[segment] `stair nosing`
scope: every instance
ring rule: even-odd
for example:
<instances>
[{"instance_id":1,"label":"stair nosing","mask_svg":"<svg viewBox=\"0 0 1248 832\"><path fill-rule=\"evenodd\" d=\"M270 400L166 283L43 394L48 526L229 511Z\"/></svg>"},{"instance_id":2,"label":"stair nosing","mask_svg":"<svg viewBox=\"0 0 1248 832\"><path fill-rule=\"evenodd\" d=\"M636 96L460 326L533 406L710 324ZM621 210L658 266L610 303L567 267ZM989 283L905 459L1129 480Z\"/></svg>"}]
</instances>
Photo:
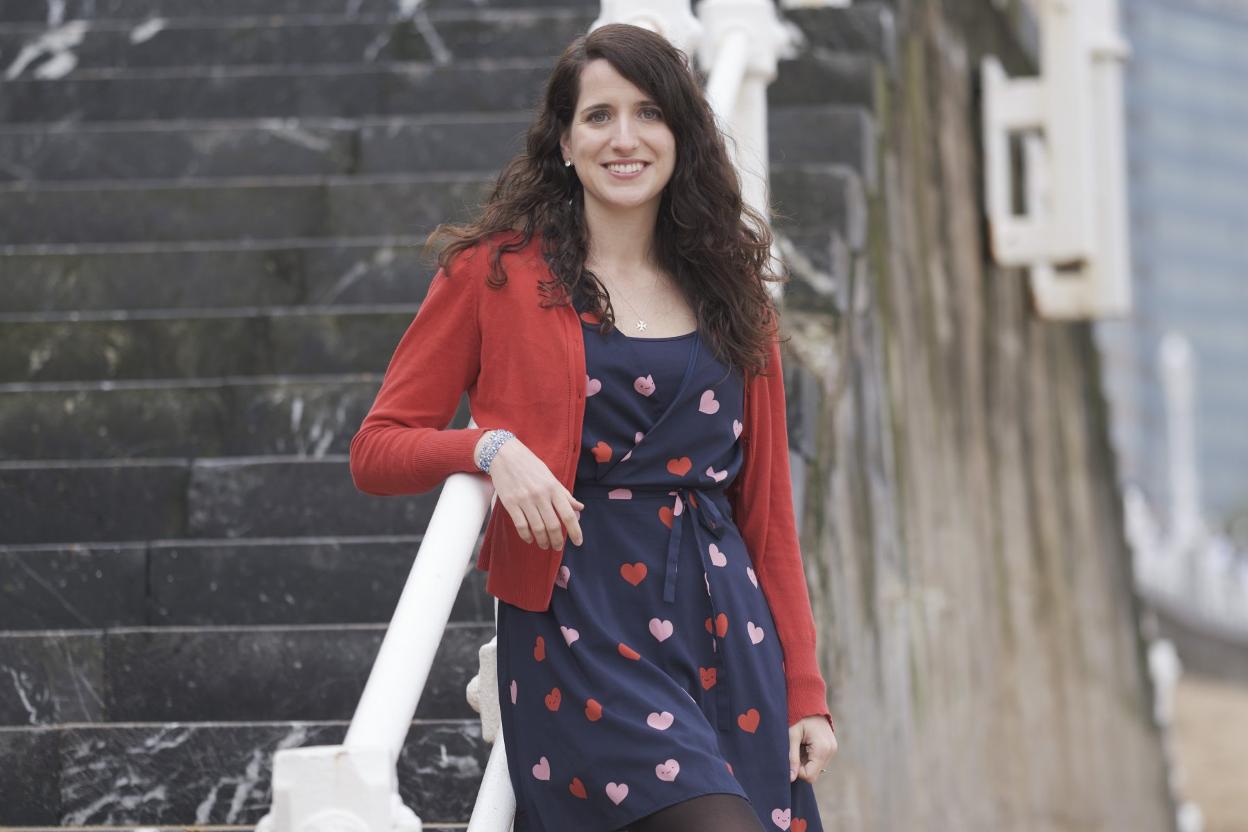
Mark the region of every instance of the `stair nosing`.
<instances>
[{"instance_id":1,"label":"stair nosing","mask_svg":"<svg viewBox=\"0 0 1248 832\"><path fill-rule=\"evenodd\" d=\"M96 380L0 383L0 395L87 392L118 392L148 390L207 389L222 387L259 387L278 384L334 384L376 382L383 378L383 372L355 372L332 374L274 374L251 376L237 375L187 378Z\"/></svg>"},{"instance_id":2,"label":"stair nosing","mask_svg":"<svg viewBox=\"0 0 1248 832\"><path fill-rule=\"evenodd\" d=\"M479 121L490 121L531 120L532 112L525 110L470 112L454 111L402 114L378 114L348 117L315 116L215 118L196 119L190 118L153 119L108 121L85 121L20 122L0 125L0 137L7 135L63 133L72 134L134 131L171 132L182 130L247 130L259 130L268 127L288 127L292 125L322 128L368 127L395 124L435 124L443 122L473 123Z\"/></svg>"},{"instance_id":3,"label":"stair nosing","mask_svg":"<svg viewBox=\"0 0 1248 832\"><path fill-rule=\"evenodd\" d=\"M338 76L431 71L450 68L465 69L551 69L558 60L558 54L540 57L508 57L468 58L446 62L431 61L399 61L308 64L289 63L277 64L198 65L174 67L134 68L100 68L76 70L65 76L54 79L20 77L4 80L6 85L64 84L76 81L107 81L197 79L217 81L235 79L271 77L276 78L304 78L310 75Z\"/></svg>"},{"instance_id":4,"label":"stair nosing","mask_svg":"<svg viewBox=\"0 0 1248 832\"><path fill-rule=\"evenodd\" d=\"M331 543L338 543L351 545L373 543L413 543L418 545L423 538L423 534L412 534L404 535L385 534L381 535L326 535L287 537L188 538L159 538L122 541L91 541L0 544L0 554L36 553L46 551L59 551L69 547L132 548L207 548L228 545L242 545L259 547L270 546L311 545Z\"/></svg>"},{"instance_id":5,"label":"stair nosing","mask_svg":"<svg viewBox=\"0 0 1248 832\"><path fill-rule=\"evenodd\" d=\"M472 170L356 174L346 173L208 177L198 176L182 178L148 179L95 179L0 182L0 196L83 191L196 190L230 188L318 187L355 184L359 185L408 184L423 182L486 182L498 172L492 167Z\"/></svg>"},{"instance_id":6,"label":"stair nosing","mask_svg":"<svg viewBox=\"0 0 1248 832\"><path fill-rule=\"evenodd\" d=\"M88 23L91 32L123 33L158 19L164 24L160 31L264 28L268 29L330 27L347 24L376 25L407 23L416 19L414 15L392 14L376 14L353 16L342 14L297 14L287 14L208 17L203 16L165 17L154 15L144 18L70 18L53 25L31 22L0 23L0 34L40 35L75 22ZM490 22L508 22L527 17L560 17L579 18L593 15L578 6L536 5L531 7L503 8L421 10L419 18L434 23L486 20Z\"/></svg>"},{"instance_id":7,"label":"stair nosing","mask_svg":"<svg viewBox=\"0 0 1248 832\"><path fill-rule=\"evenodd\" d=\"M420 303L334 304L322 305L304 304L260 306L214 307L177 307L156 309L65 311L0 314L0 323L15 324L89 323L110 322L189 320L203 319L278 318L361 315L414 314L420 308Z\"/></svg>"},{"instance_id":8,"label":"stair nosing","mask_svg":"<svg viewBox=\"0 0 1248 832\"><path fill-rule=\"evenodd\" d=\"M264 454L204 457L182 456L142 458L136 457L93 459L42 459L0 460L0 472L23 470L51 470L81 468L135 468L169 466L194 467L222 467L262 463L267 464L325 464L349 464L349 453L339 453L313 456L302 454Z\"/></svg>"},{"instance_id":9,"label":"stair nosing","mask_svg":"<svg viewBox=\"0 0 1248 832\"><path fill-rule=\"evenodd\" d=\"M155 241L127 241L76 243L33 243L0 245L0 256L57 256L197 253L209 251L256 251L298 248L330 248L340 246L363 246L378 245L423 246L427 237L412 235L396 235L371 237L349 236L311 237L237 238L198 240Z\"/></svg>"}]
</instances>

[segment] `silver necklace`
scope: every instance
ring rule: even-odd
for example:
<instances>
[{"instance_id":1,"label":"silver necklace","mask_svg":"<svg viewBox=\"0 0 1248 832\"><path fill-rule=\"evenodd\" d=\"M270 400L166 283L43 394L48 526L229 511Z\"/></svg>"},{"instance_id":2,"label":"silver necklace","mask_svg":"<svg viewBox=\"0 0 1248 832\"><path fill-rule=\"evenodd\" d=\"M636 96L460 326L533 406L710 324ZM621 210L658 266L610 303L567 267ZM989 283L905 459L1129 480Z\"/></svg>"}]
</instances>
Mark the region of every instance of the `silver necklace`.
<instances>
[{"instance_id":1,"label":"silver necklace","mask_svg":"<svg viewBox=\"0 0 1248 832\"><path fill-rule=\"evenodd\" d=\"M643 332L647 329L648 325L637 312L636 308L631 303L621 292L620 296L630 308L637 319L635 325L638 331ZM657 282L657 278L655 282L650 288L653 289ZM608 295L610 295L610 291L608 291Z\"/></svg>"}]
</instances>

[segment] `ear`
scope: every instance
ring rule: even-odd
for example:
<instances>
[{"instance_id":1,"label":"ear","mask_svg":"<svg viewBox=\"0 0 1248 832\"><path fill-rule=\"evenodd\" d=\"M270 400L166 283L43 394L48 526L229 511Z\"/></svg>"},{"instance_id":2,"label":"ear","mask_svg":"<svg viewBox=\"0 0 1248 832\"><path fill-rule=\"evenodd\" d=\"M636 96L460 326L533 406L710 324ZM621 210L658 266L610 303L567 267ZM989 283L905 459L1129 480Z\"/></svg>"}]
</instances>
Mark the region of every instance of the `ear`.
<instances>
[{"instance_id":1,"label":"ear","mask_svg":"<svg viewBox=\"0 0 1248 832\"><path fill-rule=\"evenodd\" d=\"M566 131L560 135L561 164L564 160L571 158L569 139L570 132Z\"/></svg>"}]
</instances>

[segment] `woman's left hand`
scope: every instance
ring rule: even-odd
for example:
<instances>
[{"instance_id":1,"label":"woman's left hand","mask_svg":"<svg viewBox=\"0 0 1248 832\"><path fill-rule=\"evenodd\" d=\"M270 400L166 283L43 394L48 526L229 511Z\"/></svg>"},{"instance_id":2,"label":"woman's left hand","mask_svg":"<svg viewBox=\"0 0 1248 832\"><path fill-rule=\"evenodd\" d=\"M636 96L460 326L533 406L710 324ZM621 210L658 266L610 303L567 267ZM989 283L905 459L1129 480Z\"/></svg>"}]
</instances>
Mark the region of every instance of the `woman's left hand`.
<instances>
[{"instance_id":1,"label":"woman's left hand","mask_svg":"<svg viewBox=\"0 0 1248 832\"><path fill-rule=\"evenodd\" d=\"M791 783L798 777L813 784L839 747L834 733L825 716L808 716L789 727Z\"/></svg>"}]
</instances>

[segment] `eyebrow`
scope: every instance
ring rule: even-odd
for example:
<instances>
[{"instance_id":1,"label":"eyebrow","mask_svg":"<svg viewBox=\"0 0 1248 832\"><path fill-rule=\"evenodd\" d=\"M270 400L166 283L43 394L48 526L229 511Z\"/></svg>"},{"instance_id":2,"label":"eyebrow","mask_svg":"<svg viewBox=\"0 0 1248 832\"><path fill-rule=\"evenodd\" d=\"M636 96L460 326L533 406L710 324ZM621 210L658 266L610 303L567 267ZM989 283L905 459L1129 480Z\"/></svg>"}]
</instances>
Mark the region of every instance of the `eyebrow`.
<instances>
[{"instance_id":1,"label":"eyebrow","mask_svg":"<svg viewBox=\"0 0 1248 832\"><path fill-rule=\"evenodd\" d=\"M605 102L601 102L583 108L580 112L581 115L600 108L611 108L610 104ZM638 102L637 106L651 106L658 107L657 103L645 98L644 100Z\"/></svg>"}]
</instances>

